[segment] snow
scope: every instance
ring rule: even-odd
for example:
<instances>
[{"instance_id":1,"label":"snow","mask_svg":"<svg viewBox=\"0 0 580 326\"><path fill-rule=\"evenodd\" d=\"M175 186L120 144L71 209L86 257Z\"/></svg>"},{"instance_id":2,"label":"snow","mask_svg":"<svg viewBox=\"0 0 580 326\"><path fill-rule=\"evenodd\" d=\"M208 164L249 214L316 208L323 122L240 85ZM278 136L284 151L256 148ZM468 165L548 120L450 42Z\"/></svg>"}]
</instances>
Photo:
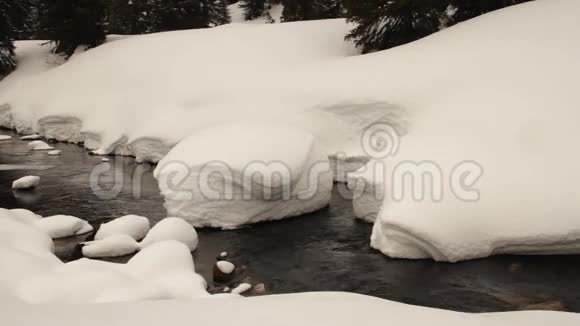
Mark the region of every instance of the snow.
<instances>
[{"instance_id":1,"label":"snow","mask_svg":"<svg viewBox=\"0 0 580 326\"><path fill-rule=\"evenodd\" d=\"M42 138L40 135L36 134L31 134L33 135L25 135L20 138L22 140L38 140Z\"/></svg>"},{"instance_id":2,"label":"snow","mask_svg":"<svg viewBox=\"0 0 580 326\"><path fill-rule=\"evenodd\" d=\"M246 224L295 216L321 209L329 204L332 186L332 175L329 169L328 159L310 133L301 129L280 124L236 123L206 128L193 134L181 142L168 153L159 164L154 173L165 200L165 205L169 215L182 217L197 227L209 226L214 227L233 228Z\"/></svg>"},{"instance_id":3,"label":"snow","mask_svg":"<svg viewBox=\"0 0 580 326\"><path fill-rule=\"evenodd\" d=\"M51 217L39 219L31 212L24 210L10 210L0 209L0 277L1 301L4 308L22 301L28 303L65 303L70 304L171 299L189 300L209 296L206 290L207 284L201 276L195 273L194 264L189 248L182 243L175 241L162 241L149 246L130 259L127 264L119 264L83 258L64 264L53 253L53 241L42 231L47 228L43 221L49 221L54 224L64 225L63 221L68 219ZM123 245L131 241L135 250L138 244L127 235L114 235L109 238L92 242L83 248L95 253L99 250L101 255L107 251L112 256ZM7 315L2 314L3 324Z\"/></svg>"},{"instance_id":4,"label":"snow","mask_svg":"<svg viewBox=\"0 0 580 326\"><path fill-rule=\"evenodd\" d=\"M235 265L230 262L226 261L218 261L216 264L218 268L222 273L227 274L231 274L235 269Z\"/></svg>"},{"instance_id":5,"label":"snow","mask_svg":"<svg viewBox=\"0 0 580 326\"><path fill-rule=\"evenodd\" d=\"M347 174L348 188L353 191L353 210L356 217L364 221L371 222L375 221L384 200L384 190L385 170L382 160L372 160L356 171Z\"/></svg>"},{"instance_id":6,"label":"snow","mask_svg":"<svg viewBox=\"0 0 580 326\"><path fill-rule=\"evenodd\" d=\"M301 82L304 75L314 68L356 54L354 46L342 40L350 27L342 20L330 20L322 22L307 22L259 25L231 24L215 28L152 34L117 40L75 56L60 66L54 67L43 62L47 54L46 47L40 47L37 42L17 42L18 70L0 82L0 124L24 133L36 132L45 138L82 143L98 154L121 154L137 156L138 161L158 161L178 142L199 128L241 119L250 120L287 122L302 126L315 134L320 133L335 147L326 154L336 152L344 139L357 137L350 132L348 124L323 108L330 106L306 94L293 94L294 85L286 85L288 81ZM149 65L160 60L172 63L168 65ZM164 54L147 50L152 48L164 48ZM190 47L193 43L200 45L205 51ZM100 94L95 94L94 89L103 90ZM265 76L265 78L252 78L247 76Z\"/></svg>"},{"instance_id":7,"label":"snow","mask_svg":"<svg viewBox=\"0 0 580 326\"><path fill-rule=\"evenodd\" d=\"M18 190L29 189L34 188L40 184L40 177L36 176L26 176L13 181L12 185L12 189Z\"/></svg>"},{"instance_id":8,"label":"snow","mask_svg":"<svg viewBox=\"0 0 580 326\"><path fill-rule=\"evenodd\" d=\"M228 256L228 253L226 252L221 252L220 255L220 257L224 258Z\"/></svg>"},{"instance_id":9,"label":"snow","mask_svg":"<svg viewBox=\"0 0 580 326\"><path fill-rule=\"evenodd\" d=\"M148 218L146 217L135 215L125 215L108 222L101 225L95 236L95 240L100 240L108 237L112 235L127 235L137 241L141 240L146 236L150 229L150 223Z\"/></svg>"},{"instance_id":10,"label":"snow","mask_svg":"<svg viewBox=\"0 0 580 326\"><path fill-rule=\"evenodd\" d=\"M37 221L43 217L29 210L23 209L10 209L8 213L14 216L19 220L27 224L31 224L36 222Z\"/></svg>"},{"instance_id":11,"label":"snow","mask_svg":"<svg viewBox=\"0 0 580 326\"><path fill-rule=\"evenodd\" d=\"M142 249L162 241L173 240L183 243L188 247L190 251L194 251L197 247L198 243L198 238L197 233L191 225L183 219L174 217L167 217L156 224L147 234L140 244Z\"/></svg>"},{"instance_id":12,"label":"snow","mask_svg":"<svg viewBox=\"0 0 580 326\"><path fill-rule=\"evenodd\" d=\"M243 283L239 285L236 288L232 289L231 293L234 294L241 294L251 289L253 287L249 284L247 283Z\"/></svg>"},{"instance_id":13,"label":"snow","mask_svg":"<svg viewBox=\"0 0 580 326\"><path fill-rule=\"evenodd\" d=\"M54 147L49 146L46 142L40 140L36 140L29 143L28 144L28 148L32 150L50 150L54 148Z\"/></svg>"},{"instance_id":14,"label":"snow","mask_svg":"<svg viewBox=\"0 0 580 326\"><path fill-rule=\"evenodd\" d=\"M239 299L234 296L210 296L215 300L197 299L189 301L170 301L88 305L80 304L73 306L52 304L44 305L33 305L15 304L5 311L2 317L6 325L31 325L41 323L47 326L70 326L82 324L87 326L110 325L157 325L180 326L189 325L193 322L206 325L231 325L233 320L238 325L248 325L263 326L272 325L273 320L283 320L284 325L296 325L317 326L322 325L345 326L361 323L361 318L371 321L384 319L387 315L391 323L415 326L430 324L457 326L488 326L521 325L537 326L550 325L572 326L578 324L578 314L540 311L531 312L527 311L500 313L471 314L419 307L356 294L327 292L267 296ZM216 314L216 310L227 312L227 316L221 317Z\"/></svg>"},{"instance_id":15,"label":"snow","mask_svg":"<svg viewBox=\"0 0 580 326\"><path fill-rule=\"evenodd\" d=\"M10 139L12 139L12 136L6 135L0 135L0 141L12 140Z\"/></svg>"},{"instance_id":16,"label":"snow","mask_svg":"<svg viewBox=\"0 0 580 326\"><path fill-rule=\"evenodd\" d=\"M185 169L197 153L186 153L203 128L218 128L229 123L253 122L267 126L283 125L310 133L321 149L311 153L329 155L344 152L347 158L365 154L376 160L382 158L361 148L361 136L370 122L385 121L402 137L399 150L386 159L386 177L392 177L401 162L433 162L443 175L443 198L438 202L408 198L392 201L393 191L386 191L372 237L372 245L389 256L454 261L501 253L578 253L578 202L575 197L579 150L569 142L579 138L577 129L580 73L578 34L580 2L573 0L535 1L497 11L455 26L406 46L357 57L352 45L342 39L351 26L340 20L258 25L232 24L211 29L154 34L117 40L74 57L68 62L51 70L44 61L47 50L34 42L17 42L18 70L0 82L0 124L24 133L38 132L41 136L74 142L82 141L97 153L135 155L139 161L158 161L176 144L187 137L168 156L186 159ZM233 226L248 222L246 209L240 210L245 218L233 221L230 216L210 214L211 209L193 207L191 199L168 205L168 211L200 223ZM468 189L459 193L469 199L458 200L450 181L457 164L472 162L471 168L483 167L484 174L479 179L455 180L461 186L475 186L481 198L469 201L477 193ZM380 185L400 191L399 184L371 178L366 183L376 188ZM282 147L292 142L276 132L269 135ZM224 136L216 138L215 148L226 149ZM260 146L252 143L244 145L259 152ZM209 213L201 217L190 214L194 211ZM204 147L215 146L212 138ZM291 204L292 214L301 213ZM169 188L161 185L165 196ZM155 66L151 62L170 63Z\"/></svg>"},{"instance_id":17,"label":"snow","mask_svg":"<svg viewBox=\"0 0 580 326\"><path fill-rule=\"evenodd\" d=\"M107 158L101 158L101 161L104 162L108 162L111 161Z\"/></svg>"},{"instance_id":18,"label":"snow","mask_svg":"<svg viewBox=\"0 0 580 326\"><path fill-rule=\"evenodd\" d=\"M61 154L61 150L50 150L52 151L48 151L47 154L51 156L57 156Z\"/></svg>"},{"instance_id":19,"label":"snow","mask_svg":"<svg viewBox=\"0 0 580 326\"><path fill-rule=\"evenodd\" d=\"M92 231L93 229L89 223L77 217L66 215L56 215L39 219L34 225L54 239L67 237L84 234Z\"/></svg>"},{"instance_id":20,"label":"snow","mask_svg":"<svg viewBox=\"0 0 580 326\"><path fill-rule=\"evenodd\" d=\"M580 254L580 202L575 198L580 172L575 168L580 162L580 150L569 141L580 138L580 131L574 122L580 118L577 108L580 103L580 96L575 85L580 84L580 63L572 58L580 56L580 40L575 36L580 30L580 22L574 12L580 11L580 1L556 1L538 1L500 11L463 23L424 40L374 57L389 56L393 65L403 59L411 65L419 54L428 54L432 60L427 79L423 69L417 67L424 80L429 80L429 85L415 84L415 92L421 94L420 111L415 114L409 134L402 138L399 152L385 159L385 197L372 234L371 245L390 257L417 259L422 258L453 262L499 254ZM406 171L414 174L419 183L423 171L431 181L412 185L402 177ZM537 52L532 58L523 59L521 53ZM536 22L553 16L540 26Z\"/></svg>"},{"instance_id":21,"label":"snow","mask_svg":"<svg viewBox=\"0 0 580 326\"><path fill-rule=\"evenodd\" d=\"M139 250L140 247L136 240L125 234L115 234L100 240L85 242L83 244L82 252L84 256L90 258L113 257L117 257L131 254Z\"/></svg>"}]
</instances>

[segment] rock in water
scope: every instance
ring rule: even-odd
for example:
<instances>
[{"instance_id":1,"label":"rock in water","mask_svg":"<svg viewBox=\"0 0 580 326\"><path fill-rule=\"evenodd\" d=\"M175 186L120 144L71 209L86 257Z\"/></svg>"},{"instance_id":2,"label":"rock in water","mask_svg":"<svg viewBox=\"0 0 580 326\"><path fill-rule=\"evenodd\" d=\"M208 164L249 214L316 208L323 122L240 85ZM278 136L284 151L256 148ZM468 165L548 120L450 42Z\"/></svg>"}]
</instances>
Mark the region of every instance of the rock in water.
<instances>
[{"instance_id":1,"label":"rock in water","mask_svg":"<svg viewBox=\"0 0 580 326\"><path fill-rule=\"evenodd\" d=\"M135 215L126 215L101 225L95 236L95 240L100 240L108 237L114 235L124 234L129 236L138 241L143 239L146 236L150 229L150 223L148 218L146 217Z\"/></svg>"},{"instance_id":2,"label":"rock in water","mask_svg":"<svg viewBox=\"0 0 580 326\"><path fill-rule=\"evenodd\" d=\"M327 155L313 135L301 129L285 125L273 125L249 123L237 123L217 126L196 132L173 148L158 165L154 173L159 183L160 189L165 198L165 205L169 215L182 217L197 227L210 227L233 228L248 224L269 220L276 220L308 213L318 210L327 206L330 200L333 182Z\"/></svg>"},{"instance_id":3,"label":"rock in water","mask_svg":"<svg viewBox=\"0 0 580 326\"><path fill-rule=\"evenodd\" d=\"M55 148L49 145L45 142L40 140L36 140L31 142L27 145L30 150L51 150Z\"/></svg>"},{"instance_id":4,"label":"rock in water","mask_svg":"<svg viewBox=\"0 0 580 326\"><path fill-rule=\"evenodd\" d=\"M214 282L222 284L226 284L232 281L234 274L235 269L235 265L229 262L221 260L217 262L214 266L213 273L213 278Z\"/></svg>"},{"instance_id":5,"label":"rock in water","mask_svg":"<svg viewBox=\"0 0 580 326\"><path fill-rule=\"evenodd\" d=\"M100 240L85 242L83 244L82 252L85 257L93 258L112 257L117 257L131 254L139 250L139 244L131 236L124 234L115 234Z\"/></svg>"},{"instance_id":6,"label":"rock in water","mask_svg":"<svg viewBox=\"0 0 580 326\"><path fill-rule=\"evenodd\" d=\"M156 243L168 240L174 240L183 243L188 247L190 251L194 251L197 247L198 243L198 238L197 233L193 227L186 221L180 218L168 217L157 223L147 234L141 243L141 248L144 248L153 244Z\"/></svg>"},{"instance_id":7,"label":"rock in water","mask_svg":"<svg viewBox=\"0 0 580 326\"><path fill-rule=\"evenodd\" d=\"M12 189L19 190L31 189L34 188L39 185L40 181L40 177L36 176L25 176L14 181L12 185Z\"/></svg>"}]
</instances>

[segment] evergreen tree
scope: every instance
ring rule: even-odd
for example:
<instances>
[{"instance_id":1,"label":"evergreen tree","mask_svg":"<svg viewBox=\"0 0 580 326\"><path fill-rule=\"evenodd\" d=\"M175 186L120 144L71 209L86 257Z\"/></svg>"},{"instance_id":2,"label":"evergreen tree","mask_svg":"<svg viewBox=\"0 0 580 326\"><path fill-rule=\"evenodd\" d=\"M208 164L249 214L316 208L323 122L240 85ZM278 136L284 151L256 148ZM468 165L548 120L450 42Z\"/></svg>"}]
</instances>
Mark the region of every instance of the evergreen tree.
<instances>
[{"instance_id":1,"label":"evergreen tree","mask_svg":"<svg viewBox=\"0 0 580 326\"><path fill-rule=\"evenodd\" d=\"M107 0L105 24L107 33L114 34L120 34L131 35L147 33L153 31L152 12L153 14L154 3L150 0Z\"/></svg>"},{"instance_id":2,"label":"evergreen tree","mask_svg":"<svg viewBox=\"0 0 580 326\"><path fill-rule=\"evenodd\" d=\"M101 0L46 0L46 5L41 13L40 30L41 34L51 41L54 45L53 52L63 54L69 58L79 46L83 46L87 48L95 47L103 43L105 39L105 35L103 23L105 11L104 2Z\"/></svg>"},{"instance_id":3,"label":"evergreen tree","mask_svg":"<svg viewBox=\"0 0 580 326\"><path fill-rule=\"evenodd\" d=\"M444 1L434 0L344 0L347 20L358 25L345 37L354 41L356 45L362 48L363 53L390 48L419 39L439 30L441 16L446 7Z\"/></svg>"},{"instance_id":4,"label":"evergreen tree","mask_svg":"<svg viewBox=\"0 0 580 326\"><path fill-rule=\"evenodd\" d=\"M230 23L231 20L227 6L228 6L227 0L202 0L203 13L207 20L206 27L212 27Z\"/></svg>"},{"instance_id":5,"label":"evergreen tree","mask_svg":"<svg viewBox=\"0 0 580 326\"><path fill-rule=\"evenodd\" d=\"M29 20L30 2L27 0L2 0L0 3L0 78L5 76L15 69L16 63L14 57L14 47L13 40L20 37L19 32L26 28L26 24Z\"/></svg>"},{"instance_id":6,"label":"evergreen tree","mask_svg":"<svg viewBox=\"0 0 580 326\"><path fill-rule=\"evenodd\" d=\"M385 49L411 42L436 32L443 28L491 11L531 0L344 0L344 4L347 20L358 25L345 38L355 41L356 45L362 48L363 53Z\"/></svg>"},{"instance_id":7,"label":"evergreen tree","mask_svg":"<svg viewBox=\"0 0 580 326\"><path fill-rule=\"evenodd\" d=\"M244 12L244 16L245 20L252 20L261 17L265 12L267 8L267 0L240 0L240 6Z\"/></svg>"},{"instance_id":8,"label":"evergreen tree","mask_svg":"<svg viewBox=\"0 0 580 326\"><path fill-rule=\"evenodd\" d=\"M282 21L286 22L293 21L315 20L322 19L337 18L342 16L342 0L281 0L284 7L282 14Z\"/></svg>"},{"instance_id":9,"label":"evergreen tree","mask_svg":"<svg viewBox=\"0 0 580 326\"><path fill-rule=\"evenodd\" d=\"M203 14L202 4L202 0L152 0L152 5L153 5L150 19L155 32L201 28L206 27L208 23Z\"/></svg>"}]
</instances>

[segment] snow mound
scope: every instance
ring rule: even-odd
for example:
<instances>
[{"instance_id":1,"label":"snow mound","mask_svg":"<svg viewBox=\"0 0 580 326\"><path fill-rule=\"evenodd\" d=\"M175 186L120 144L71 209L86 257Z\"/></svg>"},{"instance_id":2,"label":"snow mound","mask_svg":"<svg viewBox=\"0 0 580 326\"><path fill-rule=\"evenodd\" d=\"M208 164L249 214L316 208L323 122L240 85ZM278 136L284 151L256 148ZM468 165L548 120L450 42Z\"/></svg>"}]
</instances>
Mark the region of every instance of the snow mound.
<instances>
[{"instance_id":1,"label":"snow mound","mask_svg":"<svg viewBox=\"0 0 580 326\"><path fill-rule=\"evenodd\" d=\"M55 239L67 237L84 234L92 231L93 229L89 223L77 217L66 215L55 215L40 219L35 224L36 227L48 234L51 238Z\"/></svg>"},{"instance_id":2,"label":"snow mound","mask_svg":"<svg viewBox=\"0 0 580 326\"><path fill-rule=\"evenodd\" d=\"M298 128L277 124L238 123L217 126L201 130L178 144L160 163L154 173L166 202L164 203L169 215L180 216L196 226L205 226L231 228L246 224L269 220L275 220L307 213L323 208L329 203L332 185L332 175L329 169L328 160L311 134Z\"/></svg>"},{"instance_id":3,"label":"snow mound","mask_svg":"<svg viewBox=\"0 0 580 326\"><path fill-rule=\"evenodd\" d=\"M93 241L85 242L83 244L82 252L85 257L92 258L113 257L117 257L131 254L139 250L140 247L136 240L130 236L125 234L114 234L116 235L111 235L103 239Z\"/></svg>"},{"instance_id":4,"label":"snow mound","mask_svg":"<svg viewBox=\"0 0 580 326\"><path fill-rule=\"evenodd\" d=\"M146 217L135 215L127 215L118 218L106 223L102 224L95 235L95 240L100 240L108 237L112 235L120 235L122 234L127 235L137 241L142 239L146 236L150 229L150 223L148 218Z\"/></svg>"},{"instance_id":5,"label":"snow mound","mask_svg":"<svg viewBox=\"0 0 580 326\"><path fill-rule=\"evenodd\" d=\"M195 133L177 145L160 163L154 173L162 193L165 197L165 205L169 215L180 216L196 226L204 226L232 228L247 224L290 217L315 211L329 204L332 185L332 175L329 169L328 160L321 152L311 134L297 128L277 124L267 125L252 123L237 123L208 128Z\"/></svg>"},{"instance_id":6,"label":"snow mound","mask_svg":"<svg viewBox=\"0 0 580 326\"><path fill-rule=\"evenodd\" d=\"M56 68L40 64L46 57L46 47L40 47L38 42L17 42L16 57L19 63L18 70L0 82L0 124L24 133L35 132L46 138L83 144L98 154L119 154L136 156L138 161L158 161L178 142L198 128L240 119L273 119L279 121L309 121L314 128L325 118L307 111L318 105L317 101L304 96L305 103L295 103L291 94L277 94L276 87L282 90L293 88L284 86L286 76L307 72L319 64L356 54L355 46L342 40L350 27L342 20L330 20L323 22L307 22L260 25L231 24L214 28L152 34L115 40L76 56ZM159 60L172 63L164 66L148 64ZM342 138L346 131L333 130L332 134ZM152 48L165 48L164 54L147 50ZM247 78L256 75L264 75L268 78ZM293 82L298 80L297 75L290 78ZM101 89L100 95L95 93L94 89ZM192 48L193 42L201 47Z\"/></svg>"},{"instance_id":7,"label":"snow mound","mask_svg":"<svg viewBox=\"0 0 580 326\"><path fill-rule=\"evenodd\" d=\"M230 262L226 261L218 261L216 264L218 268L222 273L227 274L231 274L235 269L235 265Z\"/></svg>"},{"instance_id":8,"label":"snow mound","mask_svg":"<svg viewBox=\"0 0 580 326\"><path fill-rule=\"evenodd\" d=\"M26 176L13 181L12 185L12 189L19 190L29 189L34 188L40 184L40 177L36 176Z\"/></svg>"},{"instance_id":9,"label":"snow mound","mask_svg":"<svg viewBox=\"0 0 580 326\"><path fill-rule=\"evenodd\" d=\"M183 219L174 217L168 217L158 222L147 234L141 242L141 247L145 248L159 242L163 242L169 240L174 240L182 243L188 247L190 251L194 251L197 247L198 243L198 238L197 233L191 225Z\"/></svg>"},{"instance_id":10,"label":"snow mound","mask_svg":"<svg viewBox=\"0 0 580 326\"><path fill-rule=\"evenodd\" d=\"M241 294L251 289L252 288L251 284L245 283L239 284L236 288L232 289L231 294Z\"/></svg>"},{"instance_id":11,"label":"snow mound","mask_svg":"<svg viewBox=\"0 0 580 326\"><path fill-rule=\"evenodd\" d=\"M22 140L37 140L42 139L42 136L41 136L37 134L33 134L31 135L25 135L20 138Z\"/></svg>"},{"instance_id":12,"label":"snow mound","mask_svg":"<svg viewBox=\"0 0 580 326\"><path fill-rule=\"evenodd\" d=\"M371 245L387 255L402 258L424 258L453 262L499 254L580 254L580 203L575 197L580 173L576 167L580 164L580 148L570 145L570 140L580 139L580 131L576 123L580 118L580 96L576 85L580 84L580 61L573 59L580 56L580 23L576 13L580 11L580 1L536 1L502 10L474 19L415 43L394 50L375 54L373 59L388 58L391 65L415 67L406 73L416 80L428 78L428 84L414 84L415 93L421 95L409 134L402 138L399 150L384 160L386 174L384 202L373 229ZM523 58L521 53L537 53L533 57ZM434 59L428 68L426 58ZM543 19L541 26L535 23Z\"/></svg>"},{"instance_id":13,"label":"snow mound","mask_svg":"<svg viewBox=\"0 0 580 326\"><path fill-rule=\"evenodd\" d=\"M45 142L40 140L36 140L29 143L28 144L28 148L32 150L50 150L55 148L50 146Z\"/></svg>"}]
</instances>

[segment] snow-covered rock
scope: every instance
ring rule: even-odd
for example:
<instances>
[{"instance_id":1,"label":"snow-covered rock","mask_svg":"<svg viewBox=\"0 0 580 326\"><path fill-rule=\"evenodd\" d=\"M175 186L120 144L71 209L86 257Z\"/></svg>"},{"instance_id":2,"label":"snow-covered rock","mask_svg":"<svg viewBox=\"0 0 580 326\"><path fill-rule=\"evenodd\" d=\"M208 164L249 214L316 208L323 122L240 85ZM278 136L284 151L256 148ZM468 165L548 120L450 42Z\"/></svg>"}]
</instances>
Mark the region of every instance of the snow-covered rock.
<instances>
[{"instance_id":1,"label":"snow-covered rock","mask_svg":"<svg viewBox=\"0 0 580 326\"><path fill-rule=\"evenodd\" d=\"M93 241L85 242L83 244L82 252L84 256L90 258L113 257L123 256L134 253L140 249L140 247L136 240L130 236L125 234L114 234L102 239Z\"/></svg>"},{"instance_id":2,"label":"snow-covered rock","mask_svg":"<svg viewBox=\"0 0 580 326\"><path fill-rule=\"evenodd\" d=\"M222 273L226 274L230 274L234 271L235 267L235 265L230 262L226 261L218 261L216 264L216 265Z\"/></svg>"},{"instance_id":3,"label":"snow-covered rock","mask_svg":"<svg viewBox=\"0 0 580 326\"><path fill-rule=\"evenodd\" d=\"M40 177L38 176L26 176L13 181L12 185L12 189L18 190L22 190L34 188L40 184Z\"/></svg>"},{"instance_id":4,"label":"snow-covered rock","mask_svg":"<svg viewBox=\"0 0 580 326\"><path fill-rule=\"evenodd\" d=\"M332 177L327 156L310 133L294 127L277 124L238 123L222 125L205 129L193 134L173 148L157 167L154 174L158 181L161 191L165 198L165 206L170 216L180 216L196 226L205 226L231 228L246 224L269 220L275 220L305 214L327 206L331 197Z\"/></svg>"},{"instance_id":5,"label":"snow-covered rock","mask_svg":"<svg viewBox=\"0 0 580 326\"><path fill-rule=\"evenodd\" d=\"M48 155L53 156L57 156L61 154L61 150L51 150L47 152Z\"/></svg>"},{"instance_id":6,"label":"snow-covered rock","mask_svg":"<svg viewBox=\"0 0 580 326\"><path fill-rule=\"evenodd\" d=\"M98 240L106 238L112 235L117 235L124 234L129 236L138 241L143 239L146 236L150 229L150 223L148 218L146 217L135 215L127 215L115 219L109 222L102 224L95 235L95 239Z\"/></svg>"},{"instance_id":7,"label":"snow-covered rock","mask_svg":"<svg viewBox=\"0 0 580 326\"><path fill-rule=\"evenodd\" d=\"M31 150L51 150L55 148L49 145L45 142L40 140L36 140L28 143L28 148Z\"/></svg>"},{"instance_id":8,"label":"snow-covered rock","mask_svg":"<svg viewBox=\"0 0 580 326\"><path fill-rule=\"evenodd\" d=\"M252 288L251 284L245 283L239 284L236 288L232 289L231 293L234 294L241 294L251 289Z\"/></svg>"},{"instance_id":9,"label":"snow-covered rock","mask_svg":"<svg viewBox=\"0 0 580 326\"><path fill-rule=\"evenodd\" d=\"M42 136L41 136L37 134L34 134L30 135L26 135L21 137L20 139L23 140L37 140L42 139Z\"/></svg>"},{"instance_id":10,"label":"snow-covered rock","mask_svg":"<svg viewBox=\"0 0 580 326\"><path fill-rule=\"evenodd\" d=\"M221 260L216 262L213 271L213 281L219 283L224 284L228 283L233 279L234 275L233 273L235 269L235 265L231 263L226 261Z\"/></svg>"},{"instance_id":11,"label":"snow-covered rock","mask_svg":"<svg viewBox=\"0 0 580 326\"><path fill-rule=\"evenodd\" d=\"M11 140L12 138L12 136L8 135L0 135L0 141L2 141Z\"/></svg>"},{"instance_id":12,"label":"snow-covered rock","mask_svg":"<svg viewBox=\"0 0 580 326\"><path fill-rule=\"evenodd\" d=\"M84 234L92 231L93 227L87 222L77 217L66 215L55 215L40 219L35 223L35 227L39 228L52 238L55 239L78 235Z\"/></svg>"},{"instance_id":13,"label":"snow-covered rock","mask_svg":"<svg viewBox=\"0 0 580 326\"><path fill-rule=\"evenodd\" d=\"M143 249L153 244L170 240L174 240L183 243L188 247L190 251L194 251L197 247L198 243L198 238L197 233L191 225L183 219L174 217L168 217L158 222L147 234L140 244Z\"/></svg>"}]
</instances>

